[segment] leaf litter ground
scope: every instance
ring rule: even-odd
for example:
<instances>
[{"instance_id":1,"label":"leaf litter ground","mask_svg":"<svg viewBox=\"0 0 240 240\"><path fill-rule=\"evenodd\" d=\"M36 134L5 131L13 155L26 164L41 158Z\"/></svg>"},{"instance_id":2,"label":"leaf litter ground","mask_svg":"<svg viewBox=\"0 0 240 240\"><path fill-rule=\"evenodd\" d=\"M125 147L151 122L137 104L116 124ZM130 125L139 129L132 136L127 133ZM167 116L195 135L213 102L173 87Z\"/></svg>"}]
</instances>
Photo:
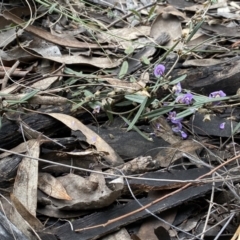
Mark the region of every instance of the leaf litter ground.
<instances>
[{"instance_id":1,"label":"leaf litter ground","mask_svg":"<svg viewBox=\"0 0 240 240\"><path fill-rule=\"evenodd\" d=\"M2 231L1 238L8 239L162 239L239 239L239 148L239 76L240 68L239 47L239 12L240 6L238 2L210 0L205 1L124 1L45 1L37 0L33 2L10 2L1 4L0 60L1 90L0 168L1 208L0 214Z\"/></svg>"}]
</instances>

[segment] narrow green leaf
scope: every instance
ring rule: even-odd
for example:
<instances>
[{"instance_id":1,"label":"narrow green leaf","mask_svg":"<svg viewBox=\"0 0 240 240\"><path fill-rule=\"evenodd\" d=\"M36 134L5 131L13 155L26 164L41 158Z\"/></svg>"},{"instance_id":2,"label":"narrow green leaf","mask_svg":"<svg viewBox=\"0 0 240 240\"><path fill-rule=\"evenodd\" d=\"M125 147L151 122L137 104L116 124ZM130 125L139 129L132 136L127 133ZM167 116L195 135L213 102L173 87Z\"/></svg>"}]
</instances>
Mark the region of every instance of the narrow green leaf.
<instances>
[{"instance_id":1,"label":"narrow green leaf","mask_svg":"<svg viewBox=\"0 0 240 240\"><path fill-rule=\"evenodd\" d=\"M38 93L40 91L36 89L28 93L18 101L21 102L19 103L24 102L28 100Z\"/></svg>"},{"instance_id":2,"label":"narrow green leaf","mask_svg":"<svg viewBox=\"0 0 240 240\"><path fill-rule=\"evenodd\" d=\"M108 118L110 122L113 122L113 114L110 112L112 111L111 106L110 104L105 104L104 107L104 111L105 109Z\"/></svg>"},{"instance_id":3,"label":"narrow green leaf","mask_svg":"<svg viewBox=\"0 0 240 240\"><path fill-rule=\"evenodd\" d=\"M202 104L214 102L219 102L225 100L229 100L230 98L231 97L227 97L211 98L203 96L194 96L194 100L195 100L197 104Z\"/></svg>"},{"instance_id":4,"label":"narrow green leaf","mask_svg":"<svg viewBox=\"0 0 240 240\"><path fill-rule=\"evenodd\" d=\"M64 69L64 73L69 74L73 74L79 77L83 77L85 75L81 72L83 71L78 72L73 70L70 68L65 67Z\"/></svg>"},{"instance_id":5,"label":"narrow green leaf","mask_svg":"<svg viewBox=\"0 0 240 240\"><path fill-rule=\"evenodd\" d=\"M148 13L148 19L152 18L151 17L154 13L156 6L155 4L153 7L152 6Z\"/></svg>"},{"instance_id":6,"label":"narrow green leaf","mask_svg":"<svg viewBox=\"0 0 240 240\"><path fill-rule=\"evenodd\" d=\"M191 107L177 114L176 119L184 118L184 117L194 114L197 110L197 108Z\"/></svg>"},{"instance_id":7,"label":"narrow green leaf","mask_svg":"<svg viewBox=\"0 0 240 240\"><path fill-rule=\"evenodd\" d=\"M128 70L128 62L126 61L124 61L121 67L119 74L119 78L122 79L126 74Z\"/></svg>"},{"instance_id":8,"label":"narrow green leaf","mask_svg":"<svg viewBox=\"0 0 240 240\"><path fill-rule=\"evenodd\" d=\"M82 95L83 90L82 92L82 90L77 90L79 91L74 91L72 95L72 97L76 97L77 96Z\"/></svg>"},{"instance_id":9,"label":"narrow green leaf","mask_svg":"<svg viewBox=\"0 0 240 240\"><path fill-rule=\"evenodd\" d=\"M73 85L78 81L80 80L74 77L72 78L70 78L65 82L67 86L68 84L69 86Z\"/></svg>"},{"instance_id":10,"label":"narrow green leaf","mask_svg":"<svg viewBox=\"0 0 240 240\"><path fill-rule=\"evenodd\" d=\"M185 74L181 76L174 80L169 83L169 85L174 85L178 83L179 82L183 81L187 76L187 74Z\"/></svg>"},{"instance_id":11,"label":"narrow green leaf","mask_svg":"<svg viewBox=\"0 0 240 240\"><path fill-rule=\"evenodd\" d=\"M73 111L77 109L89 101L82 100L84 101L82 101L79 103L72 106L71 111Z\"/></svg>"},{"instance_id":12,"label":"narrow green leaf","mask_svg":"<svg viewBox=\"0 0 240 240\"><path fill-rule=\"evenodd\" d=\"M137 113L132 121L129 126L127 130L127 131L131 130L139 118L141 114L145 108L146 104L148 100L148 96L147 98L146 96L140 107Z\"/></svg>"},{"instance_id":13,"label":"narrow green leaf","mask_svg":"<svg viewBox=\"0 0 240 240\"><path fill-rule=\"evenodd\" d=\"M123 101L115 104L115 106L121 107L125 106L129 106L133 103L132 102L125 100L127 101Z\"/></svg>"},{"instance_id":14,"label":"narrow green leaf","mask_svg":"<svg viewBox=\"0 0 240 240\"><path fill-rule=\"evenodd\" d=\"M142 17L141 16L139 12L135 10L131 9L130 11L136 16L137 16L140 21Z\"/></svg>"},{"instance_id":15,"label":"narrow green leaf","mask_svg":"<svg viewBox=\"0 0 240 240\"><path fill-rule=\"evenodd\" d=\"M204 22L206 20L204 19L198 23L193 30L186 41L186 43L188 43L198 30Z\"/></svg>"},{"instance_id":16,"label":"narrow green leaf","mask_svg":"<svg viewBox=\"0 0 240 240\"><path fill-rule=\"evenodd\" d=\"M133 126L133 129L137 132L144 138L149 141L153 141L151 137L150 139L147 135L146 137L146 134L145 134L139 130L136 126ZM120 116L129 126L130 124L130 123L125 117L121 116Z\"/></svg>"},{"instance_id":17,"label":"narrow green leaf","mask_svg":"<svg viewBox=\"0 0 240 240\"><path fill-rule=\"evenodd\" d=\"M84 78L86 80L94 78L96 78L96 75L88 74L83 74L82 71L78 72L66 67L65 66L64 73L76 76L82 78ZM98 80L100 80L99 78Z\"/></svg>"},{"instance_id":18,"label":"narrow green leaf","mask_svg":"<svg viewBox=\"0 0 240 240\"><path fill-rule=\"evenodd\" d=\"M174 106L164 106L164 107L157 109L147 113L144 114L140 117L146 117L150 119L157 117L158 117L171 111L174 109Z\"/></svg>"},{"instance_id":19,"label":"narrow green leaf","mask_svg":"<svg viewBox=\"0 0 240 240\"><path fill-rule=\"evenodd\" d=\"M126 95L124 96L125 98L134 102L140 103L141 104L144 100L146 96L134 94L130 95Z\"/></svg>"}]
</instances>

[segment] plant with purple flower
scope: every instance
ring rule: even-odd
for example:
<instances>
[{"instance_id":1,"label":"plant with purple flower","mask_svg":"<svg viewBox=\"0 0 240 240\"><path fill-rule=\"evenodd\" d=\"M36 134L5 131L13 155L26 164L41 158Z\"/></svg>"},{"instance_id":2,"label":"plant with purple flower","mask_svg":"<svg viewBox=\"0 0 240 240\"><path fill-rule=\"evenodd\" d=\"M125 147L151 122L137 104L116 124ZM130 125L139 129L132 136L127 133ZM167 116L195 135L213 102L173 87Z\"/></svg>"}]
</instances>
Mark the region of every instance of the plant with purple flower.
<instances>
[{"instance_id":1,"label":"plant with purple flower","mask_svg":"<svg viewBox=\"0 0 240 240\"><path fill-rule=\"evenodd\" d=\"M167 118L169 120L174 124L177 124L182 121L182 118L178 119L176 119L176 116L177 114L174 110L173 112L169 112L169 114Z\"/></svg>"},{"instance_id":2,"label":"plant with purple flower","mask_svg":"<svg viewBox=\"0 0 240 240\"><path fill-rule=\"evenodd\" d=\"M217 98L224 97L227 95L221 90L217 91L216 91L209 94L209 98ZM217 102L215 102L214 105L218 105L221 104L221 101Z\"/></svg>"},{"instance_id":3,"label":"plant with purple flower","mask_svg":"<svg viewBox=\"0 0 240 240\"><path fill-rule=\"evenodd\" d=\"M173 132L178 133L180 133L183 139L186 139L188 135L182 130L183 129L178 126L174 127L172 127Z\"/></svg>"},{"instance_id":4,"label":"plant with purple flower","mask_svg":"<svg viewBox=\"0 0 240 240\"><path fill-rule=\"evenodd\" d=\"M225 128L225 124L227 123L224 122L220 124L219 128L222 130Z\"/></svg>"},{"instance_id":5,"label":"plant with purple flower","mask_svg":"<svg viewBox=\"0 0 240 240\"><path fill-rule=\"evenodd\" d=\"M211 98L215 98L224 97L227 95L221 90L217 91L216 91L209 94L210 99Z\"/></svg>"},{"instance_id":6,"label":"plant with purple flower","mask_svg":"<svg viewBox=\"0 0 240 240\"><path fill-rule=\"evenodd\" d=\"M177 82L177 86L176 84L172 89L172 91L176 94L177 94L181 93L182 89L180 81L178 84Z\"/></svg>"},{"instance_id":7,"label":"plant with purple flower","mask_svg":"<svg viewBox=\"0 0 240 240\"><path fill-rule=\"evenodd\" d=\"M190 93L186 93L185 95L181 95L176 98L176 102L184 104L189 105L191 104L193 99L193 95Z\"/></svg>"},{"instance_id":8,"label":"plant with purple flower","mask_svg":"<svg viewBox=\"0 0 240 240\"><path fill-rule=\"evenodd\" d=\"M160 64L156 66L155 65L154 72L155 77L159 78L160 77L164 74L165 70L165 66L161 64Z\"/></svg>"},{"instance_id":9,"label":"plant with purple flower","mask_svg":"<svg viewBox=\"0 0 240 240\"><path fill-rule=\"evenodd\" d=\"M172 131L176 133L180 133L183 139L186 139L187 138L187 134L182 130L182 125L181 120L182 122L182 118L178 119L174 119L176 118L176 113L174 110L173 112L169 112L168 118L167 119L171 121L174 126L172 127Z\"/></svg>"}]
</instances>

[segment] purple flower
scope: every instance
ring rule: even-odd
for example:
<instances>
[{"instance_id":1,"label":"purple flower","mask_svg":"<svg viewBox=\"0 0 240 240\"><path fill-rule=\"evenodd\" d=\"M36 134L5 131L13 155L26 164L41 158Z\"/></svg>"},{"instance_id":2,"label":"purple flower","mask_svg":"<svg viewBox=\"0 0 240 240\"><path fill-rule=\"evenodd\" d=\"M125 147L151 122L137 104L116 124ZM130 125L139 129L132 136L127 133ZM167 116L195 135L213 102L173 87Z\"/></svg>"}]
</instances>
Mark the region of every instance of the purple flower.
<instances>
[{"instance_id":1,"label":"purple flower","mask_svg":"<svg viewBox=\"0 0 240 240\"><path fill-rule=\"evenodd\" d=\"M169 112L169 114L167 118L169 120L174 124L177 124L181 122L182 120L182 118L178 119L175 119L177 114L176 113L174 110L173 112Z\"/></svg>"},{"instance_id":2,"label":"purple flower","mask_svg":"<svg viewBox=\"0 0 240 240\"><path fill-rule=\"evenodd\" d=\"M225 127L225 122L224 122L220 124L219 127L222 131Z\"/></svg>"},{"instance_id":3,"label":"purple flower","mask_svg":"<svg viewBox=\"0 0 240 240\"><path fill-rule=\"evenodd\" d=\"M193 99L193 95L191 93L187 93L184 95L179 96L176 98L176 102L184 104L189 105L191 104Z\"/></svg>"},{"instance_id":4,"label":"purple flower","mask_svg":"<svg viewBox=\"0 0 240 240\"><path fill-rule=\"evenodd\" d=\"M209 97L212 98L225 97L226 95L221 89L220 91L216 91L209 94Z\"/></svg>"},{"instance_id":5,"label":"purple flower","mask_svg":"<svg viewBox=\"0 0 240 240\"><path fill-rule=\"evenodd\" d=\"M180 133L183 139L186 139L188 135L182 130L182 125L179 121L178 125L177 123L175 127L172 127L173 132L178 133Z\"/></svg>"},{"instance_id":6,"label":"purple flower","mask_svg":"<svg viewBox=\"0 0 240 240\"><path fill-rule=\"evenodd\" d=\"M169 112L167 119L171 120L177 116L175 115L177 115L175 111L171 112Z\"/></svg>"},{"instance_id":7,"label":"purple flower","mask_svg":"<svg viewBox=\"0 0 240 240\"><path fill-rule=\"evenodd\" d=\"M167 119L171 121L174 125L172 128L172 131L176 133L180 133L183 139L186 139L187 138L187 134L182 130L182 125L181 120L182 122L182 118L178 119L174 119L176 118L176 113L174 110L173 112L169 112L168 118Z\"/></svg>"},{"instance_id":8,"label":"purple flower","mask_svg":"<svg viewBox=\"0 0 240 240\"><path fill-rule=\"evenodd\" d=\"M177 125L173 127L172 128L173 132L177 133L181 131L182 127L182 125Z\"/></svg>"},{"instance_id":9,"label":"purple flower","mask_svg":"<svg viewBox=\"0 0 240 240\"><path fill-rule=\"evenodd\" d=\"M164 73L165 69L165 66L161 64L157 65L154 69L154 74L157 78L161 77Z\"/></svg>"},{"instance_id":10,"label":"purple flower","mask_svg":"<svg viewBox=\"0 0 240 240\"><path fill-rule=\"evenodd\" d=\"M177 94L181 93L182 89L180 81L179 83L172 88L172 91L176 93L174 94Z\"/></svg>"},{"instance_id":11,"label":"purple flower","mask_svg":"<svg viewBox=\"0 0 240 240\"><path fill-rule=\"evenodd\" d=\"M181 135L183 139L185 139L189 136L183 131L180 131Z\"/></svg>"}]
</instances>

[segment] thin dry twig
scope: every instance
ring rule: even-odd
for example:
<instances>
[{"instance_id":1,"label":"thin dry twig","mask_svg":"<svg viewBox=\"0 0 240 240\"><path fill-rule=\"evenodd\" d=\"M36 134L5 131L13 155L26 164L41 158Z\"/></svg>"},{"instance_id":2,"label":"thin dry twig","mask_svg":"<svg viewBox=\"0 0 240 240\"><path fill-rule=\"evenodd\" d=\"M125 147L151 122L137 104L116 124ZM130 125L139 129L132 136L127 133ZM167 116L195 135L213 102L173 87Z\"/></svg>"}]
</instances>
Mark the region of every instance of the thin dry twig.
<instances>
[{"instance_id":1,"label":"thin dry twig","mask_svg":"<svg viewBox=\"0 0 240 240\"><path fill-rule=\"evenodd\" d=\"M2 82L1 90L3 90L5 88L10 77L16 69L20 63L20 62L18 59L9 70L7 70L3 79Z\"/></svg>"}]
</instances>

